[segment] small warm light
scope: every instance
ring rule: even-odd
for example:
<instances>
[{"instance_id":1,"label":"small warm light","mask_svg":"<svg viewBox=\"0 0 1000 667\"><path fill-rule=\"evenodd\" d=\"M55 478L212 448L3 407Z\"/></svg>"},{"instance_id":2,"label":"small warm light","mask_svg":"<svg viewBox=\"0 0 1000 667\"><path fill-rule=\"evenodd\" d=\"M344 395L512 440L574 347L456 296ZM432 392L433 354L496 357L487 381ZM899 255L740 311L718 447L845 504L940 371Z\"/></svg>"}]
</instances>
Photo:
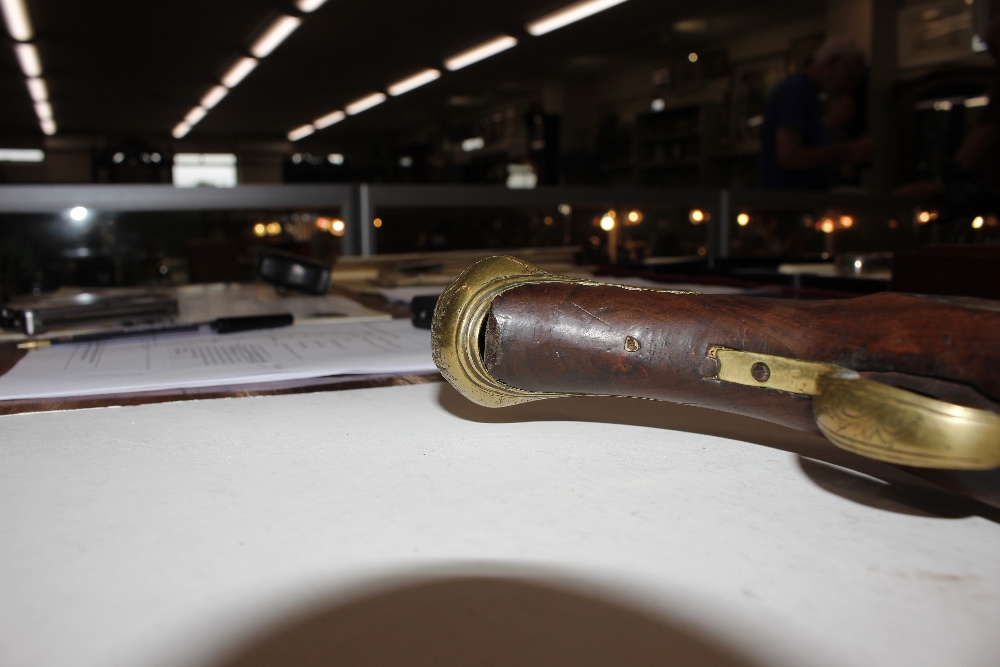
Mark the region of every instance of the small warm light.
<instances>
[{"instance_id":1,"label":"small warm light","mask_svg":"<svg viewBox=\"0 0 1000 667\"><path fill-rule=\"evenodd\" d=\"M835 228L835 223L830 218L825 218L820 222L819 227L820 231L824 233L832 233Z\"/></svg>"},{"instance_id":2,"label":"small warm light","mask_svg":"<svg viewBox=\"0 0 1000 667\"><path fill-rule=\"evenodd\" d=\"M596 247L600 247L601 241L599 237L595 235L590 237L589 240L592 246Z\"/></svg>"},{"instance_id":3,"label":"small warm light","mask_svg":"<svg viewBox=\"0 0 1000 667\"><path fill-rule=\"evenodd\" d=\"M846 215L840 216L840 225L844 228L850 228L854 223L853 217Z\"/></svg>"},{"instance_id":4,"label":"small warm light","mask_svg":"<svg viewBox=\"0 0 1000 667\"><path fill-rule=\"evenodd\" d=\"M381 218L375 218L373 221L373 226L377 228L381 228L383 224L383 222Z\"/></svg>"},{"instance_id":5,"label":"small warm light","mask_svg":"<svg viewBox=\"0 0 1000 667\"><path fill-rule=\"evenodd\" d=\"M698 61L698 54L694 52L690 52L688 56L688 60L693 63Z\"/></svg>"},{"instance_id":6,"label":"small warm light","mask_svg":"<svg viewBox=\"0 0 1000 667\"><path fill-rule=\"evenodd\" d=\"M985 222L984 218L981 216L976 216L972 221L972 227L975 229L979 229L983 227Z\"/></svg>"},{"instance_id":7,"label":"small warm light","mask_svg":"<svg viewBox=\"0 0 1000 667\"><path fill-rule=\"evenodd\" d=\"M898 227L898 223L895 219L891 219L888 221L888 225L890 229L895 229Z\"/></svg>"},{"instance_id":8,"label":"small warm light","mask_svg":"<svg viewBox=\"0 0 1000 667\"><path fill-rule=\"evenodd\" d=\"M697 225L701 223L707 219L705 212L697 208L693 209L689 212L689 219L692 223Z\"/></svg>"},{"instance_id":9,"label":"small warm light","mask_svg":"<svg viewBox=\"0 0 1000 667\"><path fill-rule=\"evenodd\" d=\"M322 217L318 217L315 223L317 228L323 231L329 231L331 226L331 222L328 218Z\"/></svg>"},{"instance_id":10,"label":"small warm light","mask_svg":"<svg viewBox=\"0 0 1000 667\"><path fill-rule=\"evenodd\" d=\"M750 221L750 216L746 213L741 213L737 215L736 221L739 226L747 226Z\"/></svg>"},{"instance_id":11,"label":"small warm light","mask_svg":"<svg viewBox=\"0 0 1000 667\"><path fill-rule=\"evenodd\" d=\"M611 231L615 226L615 219L610 215L606 215L602 217L599 224L601 228L606 231Z\"/></svg>"},{"instance_id":12,"label":"small warm light","mask_svg":"<svg viewBox=\"0 0 1000 667\"><path fill-rule=\"evenodd\" d=\"M551 226L554 222L553 218L550 216L544 216L543 221L544 225L549 226Z\"/></svg>"},{"instance_id":13,"label":"small warm light","mask_svg":"<svg viewBox=\"0 0 1000 667\"><path fill-rule=\"evenodd\" d=\"M572 211L572 207L568 204L559 204L558 209L559 213L565 216L571 215Z\"/></svg>"},{"instance_id":14,"label":"small warm light","mask_svg":"<svg viewBox=\"0 0 1000 667\"><path fill-rule=\"evenodd\" d=\"M627 214L627 218L628 222L634 225L638 224L642 222L643 217L641 212L637 210L632 210Z\"/></svg>"},{"instance_id":15,"label":"small warm light","mask_svg":"<svg viewBox=\"0 0 1000 667\"><path fill-rule=\"evenodd\" d=\"M334 219L331 223L330 231L332 235L338 236L342 236L344 233L346 228L345 224L342 220L338 219Z\"/></svg>"},{"instance_id":16,"label":"small warm light","mask_svg":"<svg viewBox=\"0 0 1000 667\"><path fill-rule=\"evenodd\" d=\"M258 237L264 237L267 233L267 226L263 223L258 223L254 225L253 230L254 235Z\"/></svg>"},{"instance_id":17,"label":"small warm light","mask_svg":"<svg viewBox=\"0 0 1000 667\"><path fill-rule=\"evenodd\" d=\"M265 230L268 235L273 236L280 234L282 230L281 225L277 222L271 222L266 225Z\"/></svg>"},{"instance_id":18,"label":"small warm light","mask_svg":"<svg viewBox=\"0 0 1000 667\"><path fill-rule=\"evenodd\" d=\"M699 247L697 252L699 256L705 256L707 253L707 248L703 246Z\"/></svg>"},{"instance_id":19,"label":"small warm light","mask_svg":"<svg viewBox=\"0 0 1000 667\"><path fill-rule=\"evenodd\" d=\"M986 219L986 225L990 227L996 227L1000 224L1000 220L994 215L989 215Z\"/></svg>"},{"instance_id":20,"label":"small warm light","mask_svg":"<svg viewBox=\"0 0 1000 667\"><path fill-rule=\"evenodd\" d=\"M78 206L71 209L69 213L70 218L75 221L82 221L87 218L89 212L87 208L80 206Z\"/></svg>"},{"instance_id":21,"label":"small warm light","mask_svg":"<svg viewBox=\"0 0 1000 667\"><path fill-rule=\"evenodd\" d=\"M920 224L924 224L928 223L931 219L931 213L927 211L922 211L918 214L917 219Z\"/></svg>"}]
</instances>

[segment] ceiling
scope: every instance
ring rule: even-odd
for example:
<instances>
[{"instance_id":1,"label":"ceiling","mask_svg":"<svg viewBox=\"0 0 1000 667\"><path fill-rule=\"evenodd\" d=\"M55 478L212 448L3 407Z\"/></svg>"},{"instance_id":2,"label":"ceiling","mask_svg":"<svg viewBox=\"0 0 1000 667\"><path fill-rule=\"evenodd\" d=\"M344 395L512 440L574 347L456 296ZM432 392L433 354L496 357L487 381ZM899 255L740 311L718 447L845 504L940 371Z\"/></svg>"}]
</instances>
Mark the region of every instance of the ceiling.
<instances>
[{"instance_id":1,"label":"ceiling","mask_svg":"<svg viewBox=\"0 0 1000 667\"><path fill-rule=\"evenodd\" d=\"M323 131L308 140L314 142L404 128L442 115L451 96L480 94L485 90L514 92L546 77L565 76L571 63L620 63L689 48L691 43L726 37L718 33L683 37L671 34L673 21L694 16L728 16L726 34L815 14L825 6L821 0L754 2L750 0L703 0L694 14L691 3L667 0L633 0L542 37L525 34L523 24L569 3L565 0L437 0L417 3L388 0L330 0L313 14L190 133L191 140L219 137L282 138L291 129L425 67L439 67L444 57L504 32L521 40L516 48L459 71ZM27 0L60 134L165 137L276 15L295 12L291 0L99 0ZM0 133L42 137L8 38L7 48L0 48Z\"/></svg>"}]
</instances>

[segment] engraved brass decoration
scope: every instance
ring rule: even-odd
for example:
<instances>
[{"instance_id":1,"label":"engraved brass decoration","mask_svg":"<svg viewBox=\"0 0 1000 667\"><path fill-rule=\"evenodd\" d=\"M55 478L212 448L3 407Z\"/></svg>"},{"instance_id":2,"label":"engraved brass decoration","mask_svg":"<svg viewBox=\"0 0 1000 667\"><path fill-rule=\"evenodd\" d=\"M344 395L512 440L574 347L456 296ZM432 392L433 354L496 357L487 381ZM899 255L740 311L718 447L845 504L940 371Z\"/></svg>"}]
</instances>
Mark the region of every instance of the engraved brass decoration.
<instances>
[{"instance_id":1,"label":"engraved brass decoration","mask_svg":"<svg viewBox=\"0 0 1000 667\"><path fill-rule=\"evenodd\" d=\"M715 379L749 386L762 387L812 396L814 413L818 426L825 436L841 448L883 461L917 467L976 470L1000 467L1000 415L987 411L955 405L882 383L863 379L856 372L835 365L804 361L718 347L708 349L708 356L718 359L720 368ZM770 372L764 383L753 377L753 367L764 363Z\"/></svg>"},{"instance_id":2,"label":"engraved brass decoration","mask_svg":"<svg viewBox=\"0 0 1000 667\"><path fill-rule=\"evenodd\" d=\"M820 393L813 398L813 407L819 429L836 445L863 455L889 462L919 467L977 470L1000 466L1000 414L956 405L927 397L883 383L861 379L846 379L830 375L819 378Z\"/></svg>"},{"instance_id":3,"label":"engraved brass decoration","mask_svg":"<svg viewBox=\"0 0 1000 667\"><path fill-rule=\"evenodd\" d=\"M572 283L584 285L606 285L601 283L555 275L510 256L496 256L479 261L464 272L442 293L435 308L431 334L432 356L442 375L461 393L474 402L487 407L502 407L540 399L570 395L556 393L527 391L506 385L491 376L483 363L479 346L480 331L494 299L506 290L523 285L549 282ZM619 285L613 286L624 290L667 292L677 294L694 294L686 291L659 290Z\"/></svg>"}]
</instances>

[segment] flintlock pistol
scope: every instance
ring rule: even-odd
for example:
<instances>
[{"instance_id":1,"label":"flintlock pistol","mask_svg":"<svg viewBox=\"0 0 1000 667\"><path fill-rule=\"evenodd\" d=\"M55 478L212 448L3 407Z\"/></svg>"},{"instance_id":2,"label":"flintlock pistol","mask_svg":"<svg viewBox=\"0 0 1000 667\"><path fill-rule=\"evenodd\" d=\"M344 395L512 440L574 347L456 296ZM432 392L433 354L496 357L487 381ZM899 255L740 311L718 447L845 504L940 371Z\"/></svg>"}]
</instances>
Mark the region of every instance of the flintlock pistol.
<instances>
[{"instance_id":1,"label":"flintlock pistol","mask_svg":"<svg viewBox=\"0 0 1000 667\"><path fill-rule=\"evenodd\" d=\"M495 408L557 396L610 395L663 400L747 415L805 431L822 433L838 447L889 463L948 470L983 470L1000 467L1000 304L984 300L885 293L840 300L801 301L751 296L712 295L607 284L558 276L511 257L491 257L471 266L444 291L435 309L432 327L432 354L441 373L459 392L478 404Z\"/></svg>"}]
</instances>

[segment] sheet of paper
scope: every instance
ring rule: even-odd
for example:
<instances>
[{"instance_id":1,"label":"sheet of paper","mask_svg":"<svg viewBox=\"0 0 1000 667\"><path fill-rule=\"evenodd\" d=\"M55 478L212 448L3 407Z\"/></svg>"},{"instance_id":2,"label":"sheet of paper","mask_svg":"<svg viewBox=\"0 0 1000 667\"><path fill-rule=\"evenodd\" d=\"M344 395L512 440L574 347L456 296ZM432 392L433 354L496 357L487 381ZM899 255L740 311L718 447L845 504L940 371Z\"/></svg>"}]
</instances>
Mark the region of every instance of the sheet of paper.
<instances>
[{"instance_id":1,"label":"sheet of paper","mask_svg":"<svg viewBox=\"0 0 1000 667\"><path fill-rule=\"evenodd\" d=\"M408 320L320 322L284 328L225 335L158 336L134 340L58 346L32 351L0 379L0 399L65 397L288 380L346 374L434 371L428 330L414 328Z\"/></svg>"}]
</instances>

